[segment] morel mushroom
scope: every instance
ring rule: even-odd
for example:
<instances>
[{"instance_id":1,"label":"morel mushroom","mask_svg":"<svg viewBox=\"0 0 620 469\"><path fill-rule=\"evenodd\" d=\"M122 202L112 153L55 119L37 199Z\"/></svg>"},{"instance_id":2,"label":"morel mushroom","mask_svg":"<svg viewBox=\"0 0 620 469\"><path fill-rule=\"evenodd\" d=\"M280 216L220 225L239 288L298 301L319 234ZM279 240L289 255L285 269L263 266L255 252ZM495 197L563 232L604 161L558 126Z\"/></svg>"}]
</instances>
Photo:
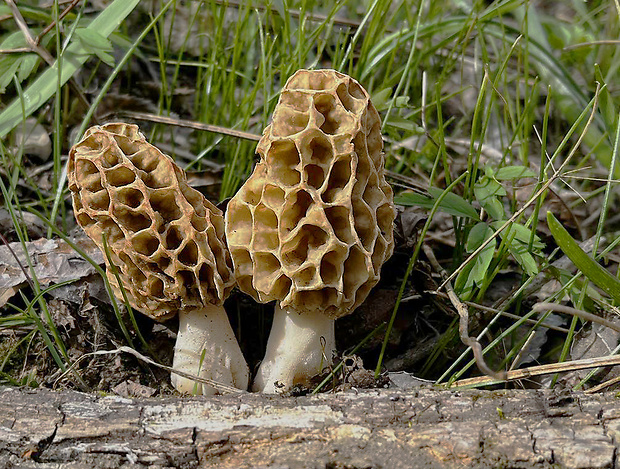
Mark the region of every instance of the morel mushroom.
<instances>
[{"instance_id":1,"label":"morel mushroom","mask_svg":"<svg viewBox=\"0 0 620 469\"><path fill-rule=\"evenodd\" d=\"M103 236L109 246L110 260L118 269L119 278L133 308L161 322L179 314L179 330L174 354L173 369L242 389L248 389L249 371L222 304L235 284L231 259L224 240L224 222L222 212L188 184L184 173L172 160L146 141L136 125L107 124L90 128L82 140L71 149L68 170L68 178L77 222L103 251ZM192 392L195 388L198 394L213 394L217 389L174 374L171 382L180 392ZM122 299L120 287L106 257L107 276L117 297Z\"/></svg>"},{"instance_id":2,"label":"morel mushroom","mask_svg":"<svg viewBox=\"0 0 620 469\"><path fill-rule=\"evenodd\" d=\"M260 159L248 180L229 202L225 216L227 239L239 288L261 302L277 301L273 323L265 355L253 385L253 390L271 393L289 389L296 384L309 385L309 379L330 363L335 346L334 320L350 313L362 302L379 279L380 268L393 251L393 225L395 214L392 191L385 179L379 116L366 91L352 78L332 70L301 71L294 74L285 85L275 110L272 123L265 130L257 148Z\"/></svg>"}]
</instances>

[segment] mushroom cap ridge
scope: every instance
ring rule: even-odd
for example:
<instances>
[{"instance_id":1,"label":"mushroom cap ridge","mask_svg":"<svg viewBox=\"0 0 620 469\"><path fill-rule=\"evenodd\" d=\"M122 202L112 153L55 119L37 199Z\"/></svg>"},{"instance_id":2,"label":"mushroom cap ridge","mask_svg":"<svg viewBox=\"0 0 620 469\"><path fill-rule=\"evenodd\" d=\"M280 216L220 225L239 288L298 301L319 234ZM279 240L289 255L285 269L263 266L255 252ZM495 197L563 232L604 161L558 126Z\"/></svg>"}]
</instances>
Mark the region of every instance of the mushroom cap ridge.
<instances>
[{"instance_id":1,"label":"mushroom cap ridge","mask_svg":"<svg viewBox=\"0 0 620 469\"><path fill-rule=\"evenodd\" d=\"M382 264L393 252L393 223L395 216L392 191L384 176L384 161L380 119L366 91L352 78L332 70L300 70L290 77L282 91L270 125L266 128L256 150L261 157L250 177L228 204L226 215L227 238L239 288L261 302L279 301L281 308L300 313L320 313L335 318L351 313L366 297L378 280Z\"/></svg>"},{"instance_id":2,"label":"mushroom cap ridge","mask_svg":"<svg viewBox=\"0 0 620 469\"><path fill-rule=\"evenodd\" d=\"M118 269L118 275L132 307L157 320L169 319L180 309L222 304L234 285L231 259L225 243L223 214L199 192L189 186L184 172L169 157L147 142L137 126L128 124L108 124L89 128L81 141L72 147L69 157L68 176L76 221L103 251L103 234L107 240L111 261ZM107 276L117 297L122 298L120 289L106 257Z\"/></svg>"}]
</instances>

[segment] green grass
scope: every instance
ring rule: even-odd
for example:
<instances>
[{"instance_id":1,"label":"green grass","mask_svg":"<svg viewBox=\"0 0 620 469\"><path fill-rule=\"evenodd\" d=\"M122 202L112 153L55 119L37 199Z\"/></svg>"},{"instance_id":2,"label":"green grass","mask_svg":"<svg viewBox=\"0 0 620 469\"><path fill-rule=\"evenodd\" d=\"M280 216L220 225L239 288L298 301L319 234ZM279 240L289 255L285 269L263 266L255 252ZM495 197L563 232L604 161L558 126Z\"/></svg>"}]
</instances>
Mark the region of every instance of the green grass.
<instances>
[{"instance_id":1,"label":"green grass","mask_svg":"<svg viewBox=\"0 0 620 469\"><path fill-rule=\"evenodd\" d=\"M68 149L115 96L127 95L151 102L151 112L260 135L270 119L283 83L298 68L335 68L354 77L370 92L382 116L387 169L429 188L430 197L404 192L408 185L392 179L399 203L432 208L422 235L436 234L449 225L448 245L421 238L394 290L400 291L378 360L365 366L381 370L391 328L399 314L412 315L401 299L412 289L409 277L415 273L422 241L437 251L461 300L489 304L489 293L507 271L520 275L521 289L507 300L493 303L498 311L472 323L470 334L483 343L486 358L497 369L510 367L525 345L525 337L537 330L547 317L533 314L529 286L539 274L555 276L561 284L558 290L539 300L557 301L570 297L573 307L603 314L618 306L616 295L594 292L588 271L567 272L549 269L550 263L564 255L546 229L546 211L559 199L580 194L564 204L581 222L569 236L580 241L595 236L594 258L608 260L603 268L617 276L620 165L617 156L619 100L617 84L620 56L618 44L597 42L619 37L620 14L614 1L563 2L423 0L241 2L235 5L217 1L163 1L151 12L135 1L116 0L99 13L79 7L62 18L40 41L55 61L51 65L32 51L0 55L0 87L4 88L0 113L3 202L14 223L9 235L23 244L29 239L23 216L29 209L50 225L48 237L68 232L74 225L66 185L65 162ZM144 122L149 140L195 156L182 162L189 170L202 171L213 160L224 167L217 193L220 200L232 196L253 169L255 141L197 130L187 135L174 126ZM0 315L0 330L26 328L29 332L5 348L7 355L24 356L29 341L42 340L58 368L65 371L71 364L63 339L47 309L47 296L28 265L32 283L29 294L10 303ZM446 316L434 351L413 370L441 382L454 381L472 370L471 350L458 343L458 324ZM50 187L43 190L27 169L35 164L12 139L27 117L36 118L54 136ZM33 2L20 2L19 9L33 38L58 17L66 4L43 10ZM3 3L0 14L0 49L17 49L29 46ZM551 355L550 360L566 360L580 322L575 318ZM10 360L0 361L0 380L21 381L5 370ZM505 310L522 317L507 323ZM586 209L595 215L578 215Z\"/></svg>"}]
</instances>

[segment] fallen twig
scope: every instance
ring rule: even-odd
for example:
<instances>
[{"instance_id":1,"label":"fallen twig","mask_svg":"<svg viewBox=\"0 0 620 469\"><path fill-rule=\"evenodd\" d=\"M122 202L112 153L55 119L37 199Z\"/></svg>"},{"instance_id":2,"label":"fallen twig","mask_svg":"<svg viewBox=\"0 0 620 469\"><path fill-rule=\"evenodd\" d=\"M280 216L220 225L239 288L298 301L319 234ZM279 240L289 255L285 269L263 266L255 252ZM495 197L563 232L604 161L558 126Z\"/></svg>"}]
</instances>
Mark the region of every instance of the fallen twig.
<instances>
[{"instance_id":1,"label":"fallen twig","mask_svg":"<svg viewBox=\"0 0 620 469\"><path fill-rule=\"evenodd\" d=\"M613 356L599 357L591 359L585 359L553 364L536 366L507 372L504 380L509 381L528 378L534 376L591 368L596 368L606 366L620 365L620 356L614 355ZM618 332L620 332L620 326L599 316L567 306L545 302L535 304L531 310L539 312L550 310L579 317L588 321L595 322ZM469 387L489 385L498 383L503 380L491 379L487 377L477 377L455 381L451 386L460 387ZM620 377L608 381L597 386L586 392L593 393L610 386L620 381Z\"/></svg>"},{"instance_id":2,"label":"fallen twig","mask_svg":"<svg viewBox=\"0 0 620 469\"><path fill-rule=\"evenodd\" d=\"M39 43L42 36L35 38L32 35L28 26L19 9L13 0L5 0L6 3L11 11L14 20L21 32L31 51L37 54L51 67L57 66L58 63L50 53L43 47ZM88 108L90 104L86 98L81 88L71 76L68 81L69 85L77 95L80 101Z\"/></svg>"},{"instance_id":3,"label":"fallen twig","mask_svg":"<svg viewBox=\"0 0 620 469\"><path fill-rule=\"evenodd\" d=\"M602 325L620 333L620 326L606 319L594 314L581 310L567 306L548 302L542 302L534 305L532 309L534 311L540 312L549 310L552 311L568 314L579 317L587 321L594 322Z\"/></svg>"},{"instance_id":4,"label":"fallen twig","mask_svg":"<svg viewBox=\"0 0 620 469\"><path fill-rule=\"evenodd\" d=\"M59 381L75 368L80 361L90 356L115 354L123 352L131 354L136 358L150 365L155 366L189 379L211 386L221 392L228 393L234 393L239 394L246 393L246 391L226 385L210 379L204 378L180 371L166 365L160 364L131 348L126 346L120 346L114 350L101 350L88 353L81 356L64 372L56 379L53 388L55 389Z\"/></svg>"},{"instance_id":5,"label":"fallen twig","mask_svg":"<svg viewBox=\"0 0 620 469\"><path fill-rule=\"evenodd\" d=\"M477 366L484 374L500 381L504 380L506 376L506 371L501 371L497 372L491 369L486 363L482 352L482 348L479 342L468 334L469 316L467 306L462 303L454 291L449 280L445 280L444 283L447 294L449 298L459 315L459 335L462 342L472 349ZM447 274L441 266L434 255L433 251L427 245L423 245L424 252L434 269L438 272L443 279L447 279Z\"/></svg>"}]
</instances>

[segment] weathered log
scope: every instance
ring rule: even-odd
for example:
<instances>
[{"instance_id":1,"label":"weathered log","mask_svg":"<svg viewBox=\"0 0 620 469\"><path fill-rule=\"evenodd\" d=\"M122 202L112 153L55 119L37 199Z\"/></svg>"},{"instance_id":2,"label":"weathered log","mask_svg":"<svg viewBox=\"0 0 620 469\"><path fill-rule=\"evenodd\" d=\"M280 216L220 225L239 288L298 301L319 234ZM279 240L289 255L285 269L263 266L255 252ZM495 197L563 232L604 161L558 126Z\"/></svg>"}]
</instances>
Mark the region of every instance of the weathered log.
<instances>
[{"instance_id":1,"label":"weathered log","mask_svg":"<svg viewBox=\"0 0 620 469\"><path fill-rule=\"evenodd\" d=\"M616 468L616 451L620 444L620 403L614 393L593 395L577 394L558 395L550 391L440 391L429 389L407 390L387 389L287 398L255 394L177 398L127 398L62 391L0 388L0 467L38 468L199 467L238 468L345 468L498 467L527 468L531 467Z\"/></svg>"}]
</instances>

